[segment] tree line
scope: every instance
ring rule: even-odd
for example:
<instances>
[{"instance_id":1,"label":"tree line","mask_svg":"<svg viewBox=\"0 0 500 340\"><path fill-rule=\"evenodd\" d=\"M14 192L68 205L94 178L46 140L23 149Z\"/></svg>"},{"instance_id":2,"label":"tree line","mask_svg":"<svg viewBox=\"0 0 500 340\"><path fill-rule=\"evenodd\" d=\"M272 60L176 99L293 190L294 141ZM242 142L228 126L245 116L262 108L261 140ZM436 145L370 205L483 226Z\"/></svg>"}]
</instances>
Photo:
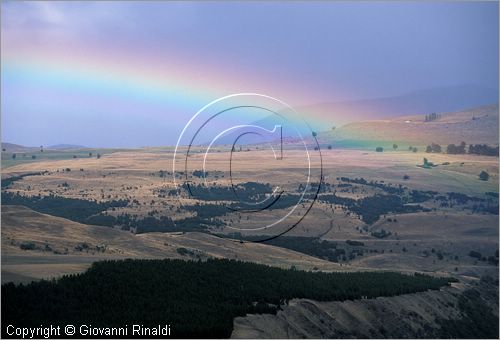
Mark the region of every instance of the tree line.
<instances>
[{"instance_id":1,"label":"tree line","mask_svg":"<svg viewBox=\"0 0 500 340\"><path fill-rule=\"evenodd\" d=\"M446 148L446 153L451 154L472 154L490 156L499 156L499 146L489 146L486 144L470 144L466 149L466 144L463 140L461 143L457 145L453 144L449 144ZM432 143L426 147L426 153L442 153L442 148L440 144Z\"/></svg>"},{"instance_id":2,"label":"tree line","mask_svg":"<svg viewBox=\"0 0 500 340\"><path fill-rule=\"evenodd\" d=\"M171 324L172 336L178 338L228 338L233 330L233 318L251 313L276 313L281 306L294 298L307 298L320 301L347 300L404 294L424 291L430 289L436 290L456 280L449 278L427 276L422 274L408 275L392 272L352 272L338 273L308 272L291 269L283 269L252 263L223 259L212 259L205 261L166 260L129 260L96 262L85 273L65 276L57 280L33 282L26 285L15 285L11 283L2 285L2 336L6 337L5 326L11 324L21 327L37 327L41 324L63 325L70 324L76 325L91 324L96 327L122 327L127 324L142 324L148 327L164 324Z\"/></svg>"}]
</instances>

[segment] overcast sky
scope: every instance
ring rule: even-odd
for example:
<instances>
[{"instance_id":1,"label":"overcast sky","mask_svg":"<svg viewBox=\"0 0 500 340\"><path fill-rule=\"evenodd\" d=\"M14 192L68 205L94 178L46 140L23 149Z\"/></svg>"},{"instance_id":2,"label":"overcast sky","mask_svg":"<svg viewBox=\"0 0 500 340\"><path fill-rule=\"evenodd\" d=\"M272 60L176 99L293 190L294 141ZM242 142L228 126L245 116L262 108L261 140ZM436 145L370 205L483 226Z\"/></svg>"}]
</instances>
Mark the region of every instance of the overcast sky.
<instances>
[{"instance_id":1,"label":"overcast sky","mask_svg":"<svg viewBox=\"0 0 500 340\"><path fill-rule=\"evenodd\" d=\"M1 31L2 49L2 141L30 145L67 143L91 146L136 146L173 144L183 126L200 107L221 96L239 92L259 92L277 97L294 106L324 102L395 96L422 89L460 85L474 85L498 91L498 3L436 2L219 2L62 2L26 2L2 1Z\"/></svg>"}]
</instances>

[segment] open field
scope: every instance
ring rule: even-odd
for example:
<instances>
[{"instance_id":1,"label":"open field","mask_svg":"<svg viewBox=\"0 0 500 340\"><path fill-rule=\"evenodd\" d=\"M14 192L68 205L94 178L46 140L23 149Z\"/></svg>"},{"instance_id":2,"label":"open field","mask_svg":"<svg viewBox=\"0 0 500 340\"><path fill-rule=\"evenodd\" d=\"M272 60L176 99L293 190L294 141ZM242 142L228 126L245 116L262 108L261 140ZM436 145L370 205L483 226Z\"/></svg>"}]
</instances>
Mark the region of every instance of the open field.
<instances>
[{"instance_id":1,"label":"open field","mask_svg":"<svg viewBox=\"0 0 500 340\"><path fill-rule=\"evenodd\" d=\"M229 234L239 230L229 227L236 224L253 229L274 220L288 211L290 207L268 210L246 219L244 214L228 211L207 220L206 233L141 233L137 235L110 227L92 226L36 213L24 208L3 206L2 216L3 270L5 278L23 275L36 278L55 276L84 269L93 260L110 257L185 258L176 249L188 248L187 257L228 257L288 267L293 265L300 268L330 270L362 268L412 270L478 275L495 272L497 268L486 260L469 256L470 251L477 251L488 260L498 248L498 215L474 210L474 204L482 204L484 209L498 204L498 198L485 193L498 193L498 158L485 156L414 153L405 151L376 152L341 150L322 150L324 181L328 185L301 223L287 235L329 241L339 252L338 263L264 244L241 243L214 237L208 233ZM180 223L198 214L186 208L199 204L210 204L181 192L169 192L176 189L172 177L172 149L156 148L106 154L99 158L83 158L39 161L8 167L3 170L3 178L47 171L43 174L26 176L10 184L4 191L35 199L51 195L58 197L98 201L125 200L127 205L107 209L103 214L117 217L129 215L146 224L145 218L166 216ZM248 182L261 182L261 178L293 195L305 177L300 150L286 150L284 160L270 160L268 150L252 150L241 154L233 169L239 179ZM355 201L375 195L387 195L388 187L407 187L401 197L409 194L411 190L436 192L419 204L425 211L394 213L388 207L372 223L340 203L329 204L323 197L330 194ZM244 235L274 235L301 217L302 205L312 200L306 198L284 226L245 232ZM221 152L211 155L210 165L223 170L229 154ZM472 201L459 202L448 197L442 202L439 197L451 192L474 197ZM196 153L189 159L193 169L201 169L203 156ZM46 259L46 272L42 273L32 262L33 257ZM222 172L216 185L225 186L230 184L229 174ZM424 156L439 166L428 169L419 167ZM34 242L41 250L20 250L22 242ZM378 183L374 185L347 182L342 177L353 179L360 178ZM479 180L478 175L483 169L491 175L488 181ZM363 241L363 246L346 245L346 240ZM83 242L89 245L90 249L76 250ZM382 230L388 233L382 237L373 237ZM51 250L44 251L46 243ZM132 223L130 230L136 230Z\"/></svg>"},{"instance_id":2,"label":"open field","mask_svg":"<svg viewBox=\"0 0 500 340\"><path fill-rule=\"evenodd\" d=\"M342 267L338 264L323 260L286 249L259 244L236 242L200 233L150 233L135 235L129 232L106 227L86 225L60 218L38 213L20 206L3 206L2 213L2 282L17 281L28 282L34 279L50 278L84 271L93 262L106 259L145 258L176 258L185 259L228 258L260 263L287 268L294 267L310 270L314 268L327 271L348 270L348 266ZM35 249L21 250L22 244L33 244Z\"/></svg>"},{"instance_id":3,"label":"open field","mask_svg":"<svg viewBox=\"0 0 500 340\"><path fill-rule=\"evenodd\" d=\"M428 154L423 152L391 151L381 153L341 149L339 150L322 150L324 176L326 181L334 181L337 177L344 176L353 178L362 177L368 180L386 181L395 184L403 184L419 190L429 190L438 186L439 191L458 191L468 194L481 195L488 191L498 192L498 158L494 157L471 155ZM98 184L107 189L112 187L119 188L126 182L133 184L147 184L151 187L172 184L172 166L173 152L169 150L154 152L136 150L128 152L116 152L104 155L99 159L92 158L49 161L40 161L8 167L2 171L4 177L27 172L48 171L51 175L45 178L29 178L24 181L33 181L33 185L47 186L46 190L53 189L64 181L73 181L84 189L94 188ZM303 179L305 171L303 167L305 162L296 160L303 158L303 152L292 150L285 152L285 159L281 161L271 160L268 151L254 150L245 153L245 159L235 165L234 171L247 181L257 180L263 175L258 172L273 173L271 179L279 180L284 176L293 176L289 170L297 173L296 178L287 178L283 181L295 184L292 180ZM214 154L212 167L223 168L228 161L228 155L223 153ZM192 170L202 169L203 155L198 153L189 160L193 163ZM439 166L431 169L425 169L415 166L422 164L424 156ZM490 180L486 182L477 180L481 169L490 173ZM160 169L169 172L163 177L157 176ZM71 186L65 191L67 195L80 187L71 190ZM229 179L220 178L220 183L228 183ZM408 180L402 179L405 174L410 175ZM72 172L64 172L68 167ZM288 163L286 159L290 159L292 163Z\"/></svg>"},{"instance_id":4,"label":"open field","mask_svg":"<svg viewBox=\"0 0 500 340\"><path fill-rule=\"evenodd\" d=\"M78 158L96 158L109 153L120 151L121 149L90 148L72 149L53 149L25 147L7 143L2 143L2 150L1 158L2 168L23 164L41 161L45 161L66 160Z\"/></svg>"}]
</instances>

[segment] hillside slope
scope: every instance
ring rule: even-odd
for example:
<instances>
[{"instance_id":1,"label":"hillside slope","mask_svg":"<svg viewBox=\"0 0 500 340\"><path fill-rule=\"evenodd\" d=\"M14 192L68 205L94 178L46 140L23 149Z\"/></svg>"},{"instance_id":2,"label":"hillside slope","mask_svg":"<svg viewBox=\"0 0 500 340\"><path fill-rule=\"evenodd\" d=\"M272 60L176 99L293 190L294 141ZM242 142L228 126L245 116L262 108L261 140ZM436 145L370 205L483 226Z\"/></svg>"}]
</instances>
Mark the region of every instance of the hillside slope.
<instances>
[{"instance_id":1,"label":"hillside slope","mask_svg":"<svg viewBox=\"0 0 500 340\"><path fill-rule=\"evenodd\" d=\"M429 122L425 122L425 114L401 117L384 120L363 121L347 124L333 131L322 133L318 136L322 143L330 143L341 140L389 141L413 143L419 145L426 145L433 142L444 145L451 144L457 144L464 140L467 144L483 144L498 145L499 131L499 108L497 104L454 112L442 113L440 118Z\"/></svg>"},{"instance_id":2,"label":"hillside slope","mask_svg":"<svg viewBox=\"0 0 500 340\"><path fill-rule=\"evenodd\" d=\"M2 151L5 150L5 152L29 152L35 150L39 150L39 148L33 147L29 147L21 145L10 143L1 142L2 147Z\"/></svg>"},{"instance_id":3,"label":"hillside slope","mask_svg":"<svg viewBox=\"0 0 500 340\"><path fill-rule=\"evenodd\" d=\"M234 320L234 329L231 338L431 338L464 336L464 329L457 329L455 322L461 323L466 332L470 332L478 337L490 337L498 332L498 323L482 324L466 313L464 303L479 309L483 312L475 315L486 320L498 320L498 285L475 282L469 282L465 284L458 283L440 290L389 297L338 302L319 302L307 299L299 299L293 300L275 315L264 314L239 317ZM467 290L474 293L463 294Z\"/></svg>"},{"instance_id":4,"label":"hillside slope","mask_svg":"<svg viewBox=\"0 0 500 340\"><path fill-rule=\"evenodd\" d=\"M352 122L364 120L380 119L422 113L454 111L469 107L473 107L493 103L498 101L498 90L492 89L470 84L467 84L444 87L435 87L418 90L396 96L336 102L327 102L304 106L295 108L300 112L316 112L323 115L327 114L332 119L332 123L337 125Z\"/></svg>"},{"instance_id":5,"label":"hillside slope","mask_svg":"<svg viewBox=\"0 0 500 340\"><path fill-rule=\"evenodd\" d=\"M303 269L340 270L340 265L286 249L263 244L236 242L203 233L148 233L136 235L129 232L106 227L81 224L66 219L39 213L22 206L2 206L2 282L15 281L29 281L33 279L48 278L84 271L92 262L104 259L142 258L180 258L184 259L223 258L236 259L288 268L292 266ZM342 266L343 271L349 266Z\"/></svg>"}]
</instances>

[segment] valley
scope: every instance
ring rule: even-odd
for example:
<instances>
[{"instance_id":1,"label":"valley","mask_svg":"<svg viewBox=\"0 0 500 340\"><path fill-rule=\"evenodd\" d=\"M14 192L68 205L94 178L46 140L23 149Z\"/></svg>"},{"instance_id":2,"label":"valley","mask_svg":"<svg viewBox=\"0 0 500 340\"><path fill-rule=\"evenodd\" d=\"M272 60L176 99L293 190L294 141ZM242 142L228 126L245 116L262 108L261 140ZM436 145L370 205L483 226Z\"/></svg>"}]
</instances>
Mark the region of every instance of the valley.
<instances>
[{"instance_id":1,"label":"valley","mask_svg":"<svg viewBox=\"0 0 500 340\"><path fill-rule=\"evenodd\" d=\"M417 273L452 278L458 282L439 291L352 301L320 302L293 295L290 302L271 314L238 315L231 330L231 337L401 337L397 329L383 327L376 319L382 317L390 324L395 317L389 310L403 308L397 313L407 315L404 334L420 337L442 337L447 327L461 318L474 322L473 317L457 308L461 303L476 306L477 300L467 298L468 294L498 294L498 199L499 168L498 157L466 153L428 152L406 148L403 144L382 150L335 147L335 139L324 140L326 134L319 134L322 155L304 169L303 151L291 141L286 142L283 159L274 160L264 144L249 145L237 152L229 172L225 165L231 154L222 150L211 153L205 172L203 147L192 147L188 172L173 168L174 148L165 147L87 152L72 150L76 157L39 158L29 162L12 160L2 171L2 283L27 283L84 273L101 261L169 259L204 262L219 259L256 263L288 270L316 273L394 272L410 275ZM257 202L273 198L273 190L280 192L274 203L261 209ZM459 122L470 114L444 115L443 120ZM482 313L498 315L498 305L492 304ZM354 323L362 323L362 327L352 334ZM489 175L486 179L479 177L483 171ZM255 203L257 209L244 210ZM425 329L420 320L428 320ZM321 175L321 183L314 182ZM282 216L288 217L275 224Z\"/></svg>"}]
</instances>

